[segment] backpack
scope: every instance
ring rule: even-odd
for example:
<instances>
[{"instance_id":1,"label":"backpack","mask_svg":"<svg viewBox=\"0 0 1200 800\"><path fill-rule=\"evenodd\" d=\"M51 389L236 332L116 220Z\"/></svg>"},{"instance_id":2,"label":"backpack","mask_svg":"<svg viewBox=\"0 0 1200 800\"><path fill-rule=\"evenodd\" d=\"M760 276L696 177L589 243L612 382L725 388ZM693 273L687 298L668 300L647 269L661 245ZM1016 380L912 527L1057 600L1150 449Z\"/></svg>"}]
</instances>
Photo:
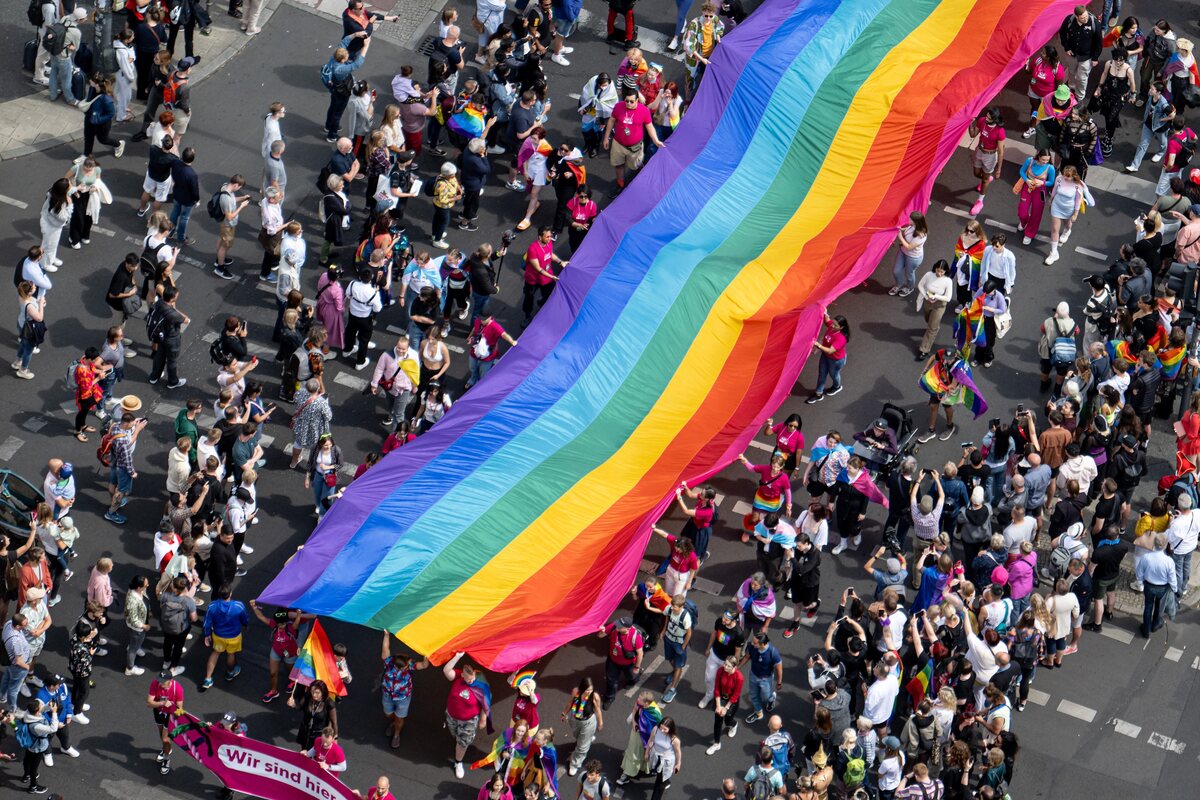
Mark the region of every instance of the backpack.
<instances>
[{"instance_id":1,"label":"backpack","mask_svg":"<svg viewBox=\"0 0 1200 800\"><path fill-rule=\"evenodd\" d=\"M1117 314L1117 308L1113 294L1110 290L1107 295L1107 299L1099 314L1095 323L1098 331L1102 334L1106 336L1112 333L1115 329L1118 321Z\"/></svg>"},{"instance_id":2,"label":"backpack","mask_svg":"<svg viewBox=\"0 0 1200 800\"><path fill-rule=\"evenodd\" d=\"M761 746L769 748L772 753L773 765L786 775L790 769L794 751L794 742L789 735L781 731L769 736L761 742Z\"/></svg>"},{"instance_id":3,"label":"backpack","mask_svg":"<svg viewBox=\"0 0 1200 800\"><path fill-rule=\"evenodd\" d=\"M73 394L77 386L75 376L76 371L82 360L76 359L69 364L64 377L64 386L67 391Z\"/></svg>"},{"instance_id":4,"label":"backpack","mask_svg":"<svg viewBox=\"0 0 1200 800\"><path fill-rule=\"evenodd\" d=\"M163 594L160 600L160 614L161 624L164 632L174 634L184 633L188 627L188 618L187 607L177 594Z\"/></svg>"},{"instance_id":5,"label":"backpack","mask_svg":"<svg viewBox=\"0 0 1200 800\"><path fill-rule=\"evenodd\" d=\"M27 16L30 24L40 28L44 23L41 7L41 0L30 0L27 10Z\"/></svg>"},{"instance_id":6,"label":"backpack","mask_svg":"<svg viewBox=\"0 0 1200 800\"><path fill-rule=\"evenodd\" d=\"M228 353L223 346L223 338L219 338L213 341L209 350L210 360L214 363L220 366L228 366L233 360L232 354Z\"/></svg>"},{"instance_id":7,"label":"backpack","mask_svg":"<svg viewBox=\"0 0 1200 800\"><path fill-rule=\"evenodd\" d=\"M630 627L630 632L626 634L626 638L618 637L618 643L621 647L623 657L631 660L637 658L637 647L631 650L627 649L625 645L626 641L637 641L640 639L641 645L644 649L646 638L646 634L642 628L635 624Z\"/></svg>"},{"instance_id":8,"label":"backpack","mask_svg":"<svg viewBox=\"0 0 1200 800\"><path fill-rule=\"evenodd\" d=\"M221 195L230 193L221 188L212 195L206 205L206 210L210 218L218 222L225 222L225 214L221 208L220 203Z\"/></svg>"},{"instance_id":9,"label":"backpack","mask_svg":"<svg viewBox=\"0 0 1200 800\"><path fill-rule=\"evenodd\" d=\"M66 34L66 27L60 22L56 22L46 27L42 39L42 46L53 56L59 56L64 52L66 44L65 40Z\"/></svg>"},{"instance_id":10,"label":"backpack","mask_svg":"<svg viewBox=\"0 0 1200 800\"><path fill-rule=\"evenodd\" d=\"M1011 624L1013 609L1013 604L1010 599L1006 598L1001 601L1001 605L1005 608L1007 612L1005 618L998 624L994 628L997 633L1003 636L1008 630Z\"/></svg>"},{"instance_id":11,"label":"backpack","mask_svg":"<svg viewBox=\"0 0 1200 800\"><path fill-rule=\"evenodd\" d=\"M97 458L101 465L105 467L111 467L113 460L113 454L112 452L115 439L117 436L118 426L114 423L105 431L100 440L96 453Z\"/></svg>"},{"instance_id":12,"label":"backpack","mask_svg":"<svg viewBox=\"0 0 1200 800\"><path fill-rule=\"evenodd\" d=\"M179 91L187 82L187 78L179 78L177 73L172 72L162 87L162 104L168 108L172 108L176 102L178 97Z\"/></svg>"},{"instance_id":13,"label":"backpack","mask_svg":"<svg viewBox=\"0 0 1200 800\"><path fill-rule=\"evenodd\" d=\"M862 758L853 758L848 761L842 778L847 787L856 787L862 784L865 779L866 769L865 760Z\"/></svg>"},{"instance_id":14,"label":"backpack","mask_svg":"<svg viewBox=\"0 0 1200 800\"><path fill-rule=\"evenodd\" d=\"M692 630L696 630L698 623L698 609L694 601L687 599L684 603L683 608L686 614L690 617Z\"/></svg>"},{"instance_id":15,"label":"backpack","mask_svg":"<svg viewBox=\"0 0 1200 800\"><path fill-rule=\"evenodd\" d=\"M354 81L352 73L348 74L340 81L335 81L334 67L338 63L332 58L320 69L320 78L322 83L326 89L340 96L349 97L352 93L353 85Z\"/></svg>"},{"instance_id":16,"label":"backpack","mask_svg":"<svg viewBox=\"0 0 1200 800\"><path fill-rule=\"evenodd\" d=\"M764 770L759 766L754 780L748 783L745 792L746 800L768 800L776 794L771 779L778 771L773 767Z\"/></svg>"},{"instance_id":17,"label":"backpack","mask_svg":"<svg viewBox=\"0 0 1200 800\"><path fill-rule=\"evenodd\" d=\"M157 303L151 305L146 315L145 319L147 338L151 343L162 343L165 339L167 323L166 315L159 308Z\"/></svg>"},{"instance_id":18,"label":"backpack","mask_svg":"<svg viewBox=\"0 0 1200 800\"><path fill-rule=\"evenodd\" d=\"M168 246L165 241L156 246L145 244L142 252L139 258L139 271L146 279L155 280L158 275L158 254L162 248Z\"/></svg>"},{"instance_id":19,"label":"backpack","mask_svg":"<svg viewBox=\"0 0 1200 800\"><path fill-rule=\"evenodd\" d=\"M34 745L34 738L27 722L22 720L17 723L15 731L15 737L19 746L29 751Z\"/></svg>"},{"instance_id":20,"label":"backpack","mask_svg":"<svg viewBox=\"0 0 1200 800\"><path fill-rule=\"evenodd\" d=\"M1050 350L1050 356L1052 363L1056 366L1073 364L1076 357L1077 349L1076 343L1072 330L1065 334L1061 331L1060 322L1056 319L1054 323L1058 336L1053 340Z\"/></svg>"},{"instance_id":21,"label":"backpack","mask_svg":"<svg viewBox=\"0 0 1200 800\"><path fill-rule=\"evenodd\" d=\"M1184 137L1180 142L1181 148L1175 160L1175 168L1182 169L1188 167L1195 154L1197 142L1195 135L1188 129Z\"/></svg>"},{"instance_id":22,"label":"backpack","mask_svg":"<svg viewBox=\"0 0 1200 800\"><path fill-rule=\"evenodd\" d=\"M1037 656L1036 636L1031 635L1027 638L1015 637L1012 648L1009 649L1013 660L1017 662L1024 668L1032 665Z\"/></svg>"}]
</instances>

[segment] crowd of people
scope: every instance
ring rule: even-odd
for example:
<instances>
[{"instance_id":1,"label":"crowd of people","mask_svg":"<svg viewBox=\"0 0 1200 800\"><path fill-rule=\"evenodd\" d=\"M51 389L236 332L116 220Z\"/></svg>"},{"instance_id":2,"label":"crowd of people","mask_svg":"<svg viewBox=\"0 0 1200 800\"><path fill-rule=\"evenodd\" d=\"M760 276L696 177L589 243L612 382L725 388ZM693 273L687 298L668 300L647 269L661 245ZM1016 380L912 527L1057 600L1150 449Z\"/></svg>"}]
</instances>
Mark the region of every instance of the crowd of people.
<instances>
[{"instance_id":1,"label":"crowd of people","mask_svg":"<svg viewBox=\"0 0 1200 800\"><path fill-rule=\"evenodd\" d=\"M114 27L118 73L91 72L81 95L71 85L87 15L66 0L40 5L40 49L34 75L85 112L84 150L47 192L39 217L42 238L18 262L16 378L29 379L52 317L53 274L89 242L102 206L114 203L95 144L128 154L113 126L141 124L129 140L149 148L136 215L146 223L141 248L116 265L105 296L112 315L105 339L75 355L66 371L77 409L72 436L93 446L109 481L104 511L76 510L75 464L64 454L50 458L27 535L1 537L5 666L0 696L24 754L24 785L35 794L55 753L79 758L70 733L89 721L93 663L113 650L126 677L155 673L146 695L159 735L158 770L172 772L171 716L185 707L182 656L194 641L209 651L198 694L239 678L243 636L256 622L269 629L269 677L260 700L298 708L296 745L332 774L346 770L335 694L321 681L299 686L287 677L314 619L296 609L269 609L236 598L261 517L256 484L267 463L265 432L288 423L291 457L320 519L352 480L438 423L453 406L451 360L465 349L469 392L543 306L601 210L587 174L611 167L617 193L670 138L724 34L746 18L738 2L680 3L670 50L682 52L685 70L675 77L638 47L632 1L608 0L608 42L622 57L578 87L578 130L552 130L549 63L565 67L582 2L535 0L510 11L498 0L479 0L469 14L476 41L464 42L457 10L444 11L428 64L403 64L385 88L361 78L377 24L393 19L349 0L339 44L319 74L330 101L322 128L332 149L320 170L318 235L308 238L288 182L286 103L264 109L260 170L200 190L196 148L182 145L192 119L193 30L211 26L204 3L129 0ZM740 458L756 482L749 515L722 521L715 488L679 486L680 531L666 518L654 530L669 543L659 569L631 588L631 608L596 633L607 642L603 684L581 675L554 730L540 715L536 676L524 671L508 677L516 698L507 722L494 713L486 677L462 655L443 665L455 777L486 769L479 800L573 796L603 800L618 786L644 780L659 800L683 767L683 748L669 706L682 697L714 712L706 759L741 732L758 740L756 758L720 787L722 798L1003 798L1020 750L1014 724L1039 669L1057 669L1112 617L1116 589L1132 552L1132 588L1146 596L1140 632L1150 638L1180 608L1199 531L1200 399L1192 399L1175 429L1178 467L1160 480L1148 508L1133 497L1153 481L1145 452L1152 430L1184 403L1200 261L1200 170L1190 169L1197 138L1184 119L1198 80L1191 44L1161 19L1145 34L1134 17L1118 20L1119 0L1098 17L1081 5L1029 64L1032 156L1023 162L1016 187L1024 248L1032 247L1050 205L1050 266L1091 195L1084 180L1134 105L1144 122L1131 173L1157 140L1158 196L1106 272L1089 277L1086 303L1038 310L1040 387L1008 417L994 417L959 459L929 470L912 455L914 442L953 438L975 398L970 369L991 367L1015 314L1010 300L1023 253L976 219L1004 162L1005 122L994 105L971 124L977 197L952 254L921 274L930 223L918 212L898 224L893 296L916 301L915 356L930 399L928 425L886 415L849 437L831 429L807 446L800 414L765 423L772 454L763 464ZM236 314L220 320L209 350L217 396L185 396L178 362L190 316L172 270L183 253L203 254L217 279L236 279L247 227L261 249L247 275L271 284L276 317L265 349ZM69 677L36 669L83 530L124 523L129 502L163 504L151 559L114 592L111 557L90 567L83 615L67 621ZM147 388L184 403L171 432L165 495L137 497L144 401L126 383L126 359L148 355ZM368 370L367 393L383 399L380 445L356 466L335 440L328 384L335 369ZM723 521L756 549L736 590L709 626L690 593ZM384 633L379 690L391 749L400 748L421 658L394 652L394 638ZM813 349L820 367L809 405L843 392L852 322L831 315ZM449 241L477 231L481 194L504 187L513 230L467 253ZM511 333L490 309L510 247L522 249L522 318ZM614 721L627 742L618 768L588 756L621 687L637 686L632 710ZM836 609L821 610L821 560L837 556L862 565L863 589L846 588ZM782 650L808 620L825 632L800 678L784 675ZM790 691L814 705L810 726L792 732L776 705ZM862 548L869 505L888 501L879 547ZM660 641L667 667L661 692L648 688L641 669ZM211 243L188 236L190 216L200 204L219 232ZM381 314L397 319L405 331L379 348L374 335ZM227 10L257 35L260 0ZM320 240L317 277L303 273L312 240ZM575 742L562 777L557 750L569 730ZM246 727L232 711L213 722L245 736ZM704 675L683 673L700 642ZM340 678L350 682L349 653L337 644ZM391 787L383 777L365 796L388 800ZM941 327L947 308L955 319L953 343ZM494 720L501 733L490 743L477 741ZM274 349L275 377L256 355ZM172 53L181 28L187 54Z\"/></svg>"}]
</instances>

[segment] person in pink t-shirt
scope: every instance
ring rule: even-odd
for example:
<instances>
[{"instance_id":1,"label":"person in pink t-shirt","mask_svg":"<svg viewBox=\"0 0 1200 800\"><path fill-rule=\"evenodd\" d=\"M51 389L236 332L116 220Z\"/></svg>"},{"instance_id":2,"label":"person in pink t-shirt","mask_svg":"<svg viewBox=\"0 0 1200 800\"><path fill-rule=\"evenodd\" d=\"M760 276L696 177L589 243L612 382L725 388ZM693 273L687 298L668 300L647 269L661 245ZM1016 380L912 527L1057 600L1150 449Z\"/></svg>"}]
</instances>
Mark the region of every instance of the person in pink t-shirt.
<instances>
[{"instance_id":1,"label":"person in pink t-shirt","mask_svg":"<svg viewBox=\"0 0 1200 800\"><path fill-rule=\"evenodd\" d=\"M610 151L610 164L614 167L618 191L625 187L625 168L636 171L642 166L644 159L644 141L647 136L657 149L663 147L654 128L652 115L648 108L639 101L636 88L623 89L623 101L615 106L607 122L602 144L605 149Z\"/></svg>"},{"instance_id":2,"label":"person in pink t-shirt","mask_svg":"<svg viewBox=\"0 0 1200 800\"><path fill-rule=\"evenodd\" d=\"M315 760L319 767L329 772L335 773L345 771L347 767L344 751L335 739L335 732L333 726L326 726L323 730L321 736L315 740L313 747L306 751L306 755Z\"/></svg>"},{"instance_id":3,"label":"person in pink t-shirt","mask_svg":"<svg viewBox=\"0 0 1200 800\"><path fill-rule=\"evenodd\" d=\"M524 257L524 280L522 309L524 314L524 322L526 326L532 321L535 294L541 297L538 302L539 309L546 303L559 277L554 271L555 262L564 268L568 263L553 253L553 234L551 226L540 226L537 238L530 245Z\"/></svg>"},{"instance_id":4,"label":"person in pink t-shirt","mask_svg":"<svg viewBox=\"0 0 1200 800\"><path fill-rule=\"evenodd\" d=\"M969 126L969 136L978 137L978 143L973 155L973 168L975 177L980 181L977 186L978 198L971 208L970 213L973 218L982 210L985 196L991 182L998 178L1003 160L1006 136L999 106L991 106Z\"/></svg>"},{"instance_id":5,"label":"person in pink t-shirt","mask_svg":"<svg viewBox=\"0 0 1200 800\"><path fill-rule=\"evenodd\" d=\"M820 341L813 343L813 349L820 353L817 385L813 394L806 401L807 405L821 401L826 396L832 396L842 391L841 371L846 361L846 347L850 334L848 323L844 316L831 317L825 313L824 318L825 331Z\"/></svg>"}]
</instances>

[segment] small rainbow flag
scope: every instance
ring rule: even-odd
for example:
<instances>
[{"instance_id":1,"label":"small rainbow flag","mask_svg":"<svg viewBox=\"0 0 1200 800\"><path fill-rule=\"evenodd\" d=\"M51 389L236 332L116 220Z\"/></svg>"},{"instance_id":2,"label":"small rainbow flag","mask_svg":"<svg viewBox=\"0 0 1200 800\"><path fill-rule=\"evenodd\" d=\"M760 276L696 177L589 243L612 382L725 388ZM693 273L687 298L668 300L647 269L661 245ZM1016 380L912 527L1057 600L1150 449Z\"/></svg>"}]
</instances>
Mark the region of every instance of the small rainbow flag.
<instances>
[{"instance_id":1,"label":"small rainbow flag","mask_svg":"<svg viewBox=\"0 0 1200 800\"><path fill-rule=\"evenodd\" d=\"M965 361L960 361L951 368L951 375L961 388L963 404L972 410L973 418L977 419L987 411L988 405L974 383L970 368Z\"/></svg>"},{"instance_id":2,"label":"small rainbow flag","mask_svg":"<svg viewBox=\"0 0 1200 800\"><path fill-rule=\"evenodd\" d=\"M331 693L339 697L346 696L347 691L338 671L332 647L319 621L314 619L312 630L298 654L290 674L289 679L307 687L315 680L323 681Z\"/></svg>"},{"instance_id":3,"label":"small rainbow flag","mask_svg":"<svg viewBox=\"0 0 1200 800\"><path fill-rule=\"evenodd\" d=\"M485 126L484 112L471 104L469 104L460 111L452 115L446 126L455 133L468 139L480 138L483 134Z\"/></svg>"},{"instance_id":4,"label":"small rainbow flag","mask_svg":"<svg viewBox=\"0 0 1200 800\"><path fill-rule=\"evenodd\" d=\"M1165 348L1158 351L1158 366L1164 380L1171 381L1177 377L1186 358L1187 349L1185 345L1173 348Z\"/></svg>"},{"instance_id":5,"label":"small rainbow flag","mask_svg":"<svg viewBox=\"0 0 1200 800\"><path fill-rule=\"evenodd\" d=\"M915 708L923 701L927 694L932 681L933 668L933 664L932 660L927 660L923 668L914 674L905 687L910 696L912 705Z\"/></svg>"},{"instance_id":6,"label":"small rainbow flag","mask_svg":"<svg viewBox=\"0 0 1200 800\"><path fill-rule=\"evenodd\" d=\"M960 311L956 317L953 328L953 334L958 350L967 352L983 338L983 296L981 292L975 296L969 304Z\"/></svg>"},{"instance_id":7,"label":"small rainbow flag","mask_svg":"<svg viewBox=\"0 0 1200 800\"><path fill-rule=\"evenodd\" d=\"M1131 352L1130 345L1128 341L1121 339L1116 340L1109 340L1107 348L1111 360L1115 360L1119 358L1123 359L1132 364L1138 360L1137 355Z\"/></svg>"}]
</instances>

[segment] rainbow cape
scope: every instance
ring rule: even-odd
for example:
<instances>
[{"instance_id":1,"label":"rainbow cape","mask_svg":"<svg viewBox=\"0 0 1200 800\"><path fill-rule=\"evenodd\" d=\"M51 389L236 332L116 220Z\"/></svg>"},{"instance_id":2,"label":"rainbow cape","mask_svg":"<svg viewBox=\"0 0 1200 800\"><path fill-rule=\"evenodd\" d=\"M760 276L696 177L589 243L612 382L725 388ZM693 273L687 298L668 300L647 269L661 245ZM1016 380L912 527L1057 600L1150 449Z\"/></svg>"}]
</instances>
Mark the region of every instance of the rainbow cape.
<instances>
[{"instance_id":1,"label":"rainbow cape","mask_svg":"<svg viewBox=\"0 0 1200 800\"><path fill-rule=\"evenodd\" d=\"M446 125L451 131L468 139L478 138L482 137L485 126L485 119L484 112L473 105L469 104L460 111L452 115Z\"/></svg>"},{"instance_id":2,"label":"rainbow cape","mask_svg":"<svg viewBox=\"0 0 1200 800\"><path fill-rule=\"evenodd\" d=\"M596 628L629 592L657 518L665 511L682 479L694 486L730 464L793 389L829 304L871 274L893 242L897 220L927 207L933 183L970 123L1055 31L1076 0L766 0L717 47L697 96L670 140L598 219L549 300L515 348L430 431L356 480L260 599L390 631L438 664L462 650L487 667L507 673Z\"/></svg>"},{"instance_id":3,"label":"rainbow cape","mask_svg":"<svg viewBox=\"0 0 1200 800\"><path fill-rule=\"evenodd\" d=\"M961 393L962 404L970 409L975 420L987 412L988 405L975 384L969 365L963 359L958 359L945 371L939 369L936 362L918 379L918 386L931 395L940 398L950 392L954 383L958 384L957 391Z\"/></svg>"},{"instance_id":4,"label":"rainbow cape","mask_svg":"<svg viewBox=\"0 0 1200 800\"><path fill-rule=\"evenodd\" d=\"M513 741L514 729L510 727L505 729L494 741L491 750L482 758L470 764L470 769L477 769L491 765L496 766L498 771L502 763L507 759L503 774L507 783L511 786L518 785L532 741L532 737L528 737L523 741Z\"/></svg>"},{"instance_id":5,"label":"rainbow cape","mask_svg":"<svg viewBox=\"0 0 1200 800\"><path fill-rule=\"evenodd\" d=\"M651 701L649 704L638 709L636 719L637 729L643 745L647 745L653 732L661 722L664 716L661 708L655 701Z\"/></svg>"},{"instance_id":6,"label":"rainbow cape","mask_svg":"<svg viewBox=\"0 0 1200 800\"><path fill-rule=\"evenodd\" d=\"M1187 350L1186 346L1172 348L1168 347L1159 350L1157 354L1158 358L1158 366L1162 374L1162 378L1169 381L1174 380L1178 375L1186 358Z\"/></svg>"},{"instance_id":7,"label":"rainbow cape","mask_svg":"<svg viewBox=\"0 0 1200 800\"><path fill-rule=\"evenodd\" d=\"M961 233L954 246L954 260L952 264L956 272L966 273L967 281L967 287L972 294L978 293L982 287L982 259L987 245L986 240L979 240L969 248L963 248Z\"/></svg>"},{"instance_id":8,"label":"rainbow cape","mask_svg":"<svg viewBox=\"0 0 1200 800\"><path fill-rule=\"evenodd\" d=\"M315 680L323 681L331 693L339 697L346 696L347 690L338 671L334 654L327 636L318 620L314 620L312 630L299 652L289 675L289 679L307 687Z\"/></svg>"}]
</instances>

